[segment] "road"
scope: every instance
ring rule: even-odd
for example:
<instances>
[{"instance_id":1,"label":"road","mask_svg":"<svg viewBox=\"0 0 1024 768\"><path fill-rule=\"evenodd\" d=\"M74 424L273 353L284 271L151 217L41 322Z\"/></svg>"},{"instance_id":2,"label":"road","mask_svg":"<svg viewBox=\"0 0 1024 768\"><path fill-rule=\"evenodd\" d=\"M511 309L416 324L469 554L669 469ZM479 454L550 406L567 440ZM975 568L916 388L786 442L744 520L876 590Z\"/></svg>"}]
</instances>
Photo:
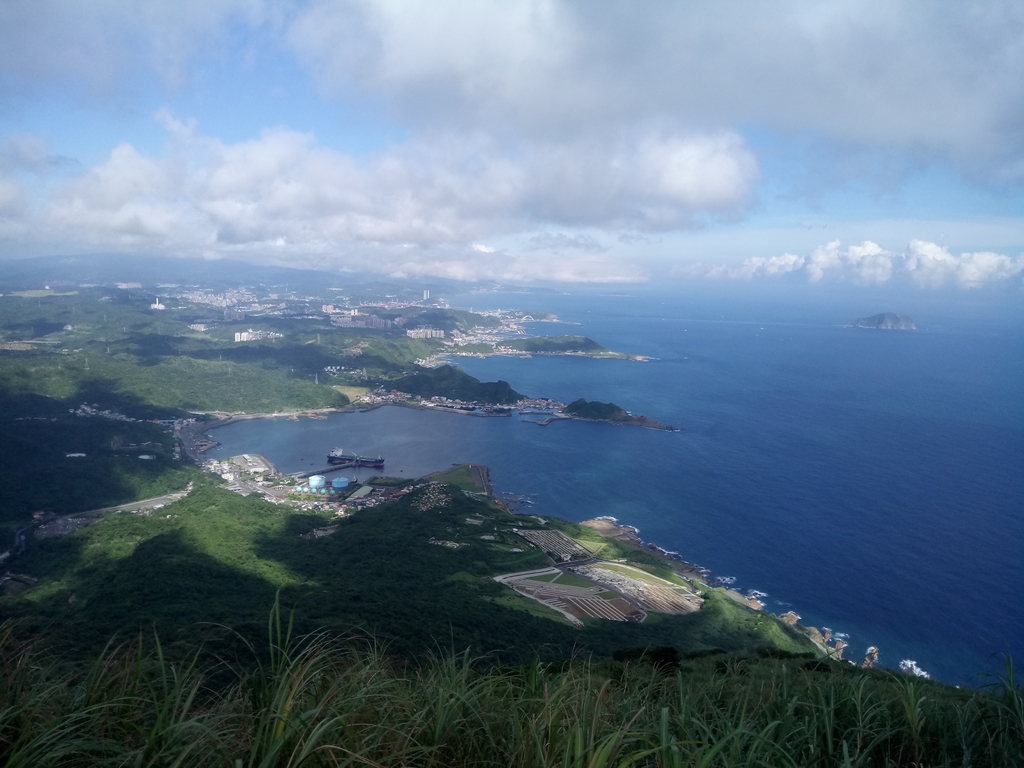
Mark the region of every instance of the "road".
<instances>
[{"instance_id":1,"label":"road","mask_svg":"<svg viewBox=\"0 0 1024 768\"><path fill-rule=\"evenodd\" d=\"M192 488L191 484L183 491L136 501L127 504L73 513L49 519L35 526L34 537L38 539L49 538L66 535L89 525L100 519L104 513L124 511L168 505L187 496Z\"/></svg>"}]
</instances>

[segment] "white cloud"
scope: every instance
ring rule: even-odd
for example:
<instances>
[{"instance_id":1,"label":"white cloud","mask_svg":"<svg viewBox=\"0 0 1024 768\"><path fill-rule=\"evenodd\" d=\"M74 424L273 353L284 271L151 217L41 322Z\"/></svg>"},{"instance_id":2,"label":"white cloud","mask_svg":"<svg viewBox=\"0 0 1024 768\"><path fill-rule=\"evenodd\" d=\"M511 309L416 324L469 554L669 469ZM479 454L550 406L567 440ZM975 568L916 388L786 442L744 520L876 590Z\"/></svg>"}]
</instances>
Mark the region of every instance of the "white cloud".
<instances>
[{"instance_id":1,"label":"white cloud","mask_svg":"<svg viewBox=\"0 0 1024 768\"><path fill-rule=\"evenodd\" d=\"M11 241L23 239L29 232L29 202L23 186L14 180L0 177L0 240L7 240Z\"/></svg>"},{"instance_id":2,"label":"white cloud","mask_svg":"<svg viewBox=\"0 0 1024 768\"><path fill-rule=\"evenodd\" d=\"M961 288L976 288L989 283L1014 278L1024 273L1024 254L1014 259L1005 255L991 252L968 252L955 256L946 248L931 242L912 240L906 254L892 253L870 240L843 249L839 241L832 241L815 248L807 258L788 253L781 256L748 258L737 267L721 264L694 263L677 266L672 272L679 276L737 279L780 276L790 273L803 273L810 283L819 283L826 279L852 282L859 285L881 285L896 279L910 280L918 286L936 288L953 281Z\"/></svg>"},{"instance_id":3,"label":"white cloud","mask_svg":"<svg viewBox=\"0 0 1024 768\"><path fill-rule=\"evenodd\" d=\"M871 241L865 241L859 245L853 245L842 251L839 241L832 241L815 249L808 258L807 270L810 281L818 282L829 276L847 277L859 284L878 284L887 282L892 276L894 255Z\"/></svg>"},{"instance_id":4,"label":"white cloud","mask_svg":"<svg viewBox=\"0 0 1024 768\"><path fill-rule=\"evenodd\" d=\"M5 137L0 147L0 173L11 173L26 172L38 175L43 175L52 170L70 168L78 165L75 161L69 158L49 153L47 145L40 137L27 134L12 134Z\"/></svg>"},{"instance_id":5,"label":"white cloud","mask_svg":"<svg viewBox=\"0 0 1024 768\"><path fill-rule=\"evenodd\" d=\"M95 0L87 3L37 0L0 4L0 95L10 104L51 83L83 82L117 100L130 99L153 71L171 85L186 82L192 62L210 54L269 59L288 49L326 89L345 98L360 93L414 130L482 132L502 141L512 137L534 141L639 132L667 124L673 133L714 135L739 125L825 137L835 143L943 154L987 172L990 178L1024 179L1024 88L1024 6L1016 0L990 0L982 4L876 0L781 0L772 4L727 0L710 3L645 3L643 7L578 0L447 0L309 0Z\"/></svg>"},{"instance_id":6,"label":"white cloud","mask_svg":"<svg viewBox=\"0 0 1024 768\"><path fill-rule=\"evenodd\" d=\"M585 233L575 234L568 234L564 232L542 232L532 236L528 239L526 249L532 251L543 250L547 251L560 252L566 249L584 251L592 253L607 251L607 247L591 235Z\"/></svg>"},{"instance_id":7,"label":"white cloud","mask_svg":"<svg viewBox=\"0 0 1024 768\"><path fill-rule=\"evenodd\" d=\"M573 256L557 256L534 254L510 254L504 251L493 250L484 254L448 247L441 247L425 252L415 252L404 257L386 257L387 273L395 277L430 276L461 280L492 280L522 282L549 281L573 283L634 283L649 280L646 271L637 265L610 258L591 255Z\"/></svg>"},{"instance_id":8,"label":"white cloud","mask_svg":"<svg viewBox=\"0 0 1024 768\"><path fill-rule=\"evenodd\" d=\"M672 270L672 274L687 277L705 277L715 279L738 279L749 280L758 277L783 275L800 269L807 263L804 257L792 254L784 254L780 256L766 257L750 257L744 260L740 266L732 267L722 264L693 263L678 265Z\"/></svg>"},{"instance_id":9,"label":"white cloud","mask_svg":"<svg viewBox=\"0 0 1024 768\"><path fill-rule=\"evenodd\" d=\"M731 135L686 137L657 132L610 145L550 141L509 153L485 137L460 135L432 136L429 141L414 140L362 161L318 144L312 135L288 130L267 131L257 138L230 144L199 134L195 127L163 113L157 116L168 132L169 150L154 157L125 142L117 146L101 164L39 189L35 206L8 207L15 221L36 232L36 243L63 249L134 249L174 254L222 255L296 263L306 259L321 264L355 262L408 271L411 257L432 264L431 249L478 257L477 275L492 274L484 257L497 250L482 243L492 237L527 232L540 225L593 226L598 233L611 226L652 231L682 226L699 217L742 202L757 167L742 141ZM589 263L594 280L629 278L630 267L611 267L610 260L559 257L564 248L594 255L605 249L592 234L548 234L528 243L536 254L500 268L581 279Z\"/></svg>"},{"instance_id":10,"label":"white cloud","mask_svg":"<svg viewBox=\"0 0 1024 768\"><path fill-rule=\"evenodd\" d=\"M764 258L760 257L754 257L746 259L738 270L737 276L749 279L756 275L782 275L800 269L806 261L803 257L792 254L783 254L785 255Z\"/></svg>"},{"instance_id":11,"label":"white cloud","mask_svg":"<svg viewBox=\"0 0 1024 768\"><path fill-rule=\"evenodd\" d=\"M955 256L946 248L931 242L912 240L905 268L915 283L929 287L938 287L952 281L965 288L975 288L989 282L1012 278L1024 272L1024 255L1012 259L1006 255L990 252L968 252Z\"/></svg>"},{"instance_id":12,"label":"white cloud","mask_svg":"<svg viewBox=\"0 0 1024 768\"><path fill-rule=\"evenodd\" d=\"M1024 6L1014 0L995 0L979 6L923 0L895 3L884 0L826 3L792 0L768 4L728 0L712 3L647 3L643 7L572 0L455 0L441 4L420 0L397 3L382 0L319 1L304 8L289 27L289 43L328 89L360 90L386 100L395 113L420 124L457 125L540 136L555 132L586 133L667 120L677 125L724 126L752 123L785 131L811 132L837 141L942 153L997 174L1012 173L1024 160L1024 140L1017 128L1024 119L1024 46Z\"/></svg>"},{"instance_id":13,"label":"white cloud","mask_svg":"<svg viewBox=\"0 0 1024 768\"><path fill-rule=\"evenodd\" d=\"M274 0L94 0L82 3L57 0L0 3L0 74L0 95L6 88L15 93L55 79L66 85L74 79L83 80L93 92L111 94L131 88L130 83L142 68L154 70L171 85L184 80L190 59L223 39L231 22L252 28L281 17Z\"/></svg>"}]
</instances>

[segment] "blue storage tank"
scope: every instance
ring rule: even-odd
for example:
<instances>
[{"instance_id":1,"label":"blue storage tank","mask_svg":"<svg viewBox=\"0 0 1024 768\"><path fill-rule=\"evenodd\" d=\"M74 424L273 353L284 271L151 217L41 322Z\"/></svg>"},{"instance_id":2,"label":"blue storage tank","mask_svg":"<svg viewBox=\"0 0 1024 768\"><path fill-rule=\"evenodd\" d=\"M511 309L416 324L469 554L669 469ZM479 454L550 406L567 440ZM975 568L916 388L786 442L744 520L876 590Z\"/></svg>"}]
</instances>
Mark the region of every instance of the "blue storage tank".
<instances>
[{"instance_id":1,"label":"blue storage tank","mask_svg":"<svg viewBox=\"0 0 1024 768\"><path fill-rule=\"evenodd\" d=\"M333 489L338 490L342 490L346 489L349 483L348 478L344 477L334 477L331 481L331 485Z\"/></svg>"},{"instance_id":2,"label":"blue storage tank","mask_svg":"<svg viewBox=\"0 0 1024 768\"><path fill-rule=\"evenodd\" d=\"M311 475L308 480L310 489L320 489L325 487L326 482L326 478L322 475Z\"/></svg>"}]
</instances>

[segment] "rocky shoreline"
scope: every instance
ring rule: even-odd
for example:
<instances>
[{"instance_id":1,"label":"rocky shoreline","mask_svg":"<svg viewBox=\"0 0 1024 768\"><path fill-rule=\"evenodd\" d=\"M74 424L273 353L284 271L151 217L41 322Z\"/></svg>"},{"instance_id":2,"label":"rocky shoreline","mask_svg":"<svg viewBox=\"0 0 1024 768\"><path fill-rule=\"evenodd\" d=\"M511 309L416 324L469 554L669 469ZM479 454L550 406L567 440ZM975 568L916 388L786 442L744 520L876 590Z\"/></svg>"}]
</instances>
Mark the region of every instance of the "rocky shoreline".
<instances>
[{"instance_id":1,"label":"rocky shoreline","mask_svg":"<svg viewBox=\"0 0 1024 768\"><path fill-rule=\"evenodd\" d=\"M639 536L639 531L636 527L619 523L616 518L609 516L601 516L580 522L588 527L609 538L641 548L653 555L668 562L674 570L679 571L684 577L698 579L702 584L707 584L706 576L710 572L701 566L682 560L677 554L666 550L653 543L644 542Z\"/></svg>"},{"instance_id":2,"label":"rocky shoreline","mask_svg":"<svg viewBox=\"0 0 1024 768\"><path fill-rule=\"evenodd\" d=\"M666 550L653 543L643 542L636 527L619 523L615 517L601 516L580 522L603 536L642 548L647 552L663 560L685 578L698 581L707 586L716 586L716 580L708 581L710 570L684 560L677 553ZM830 657L841 660L846 646L845 635L835 634L828 628L819 629L809 625L800 625L811 639ZM767 595L752 590L746 596L722 583L728 597L752 610L763 611L765 607L759 598ZM859 666L872 668L877 663L878 647L871 646ZM777 617L789 626L797 626L801 617L793 611L787 611Z\"/></svg>"}]
</instances>

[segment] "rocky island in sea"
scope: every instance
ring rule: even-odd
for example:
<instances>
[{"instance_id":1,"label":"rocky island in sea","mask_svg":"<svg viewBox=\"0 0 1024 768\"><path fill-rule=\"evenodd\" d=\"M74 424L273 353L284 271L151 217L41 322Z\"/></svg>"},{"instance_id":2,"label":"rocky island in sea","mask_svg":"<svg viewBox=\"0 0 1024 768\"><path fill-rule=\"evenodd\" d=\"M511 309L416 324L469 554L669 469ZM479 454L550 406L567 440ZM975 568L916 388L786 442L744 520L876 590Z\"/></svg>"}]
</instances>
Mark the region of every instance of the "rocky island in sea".
<instances>
[{"instance_id":1,"label":"rocky island in sea","mask_svg":"<svg viewBox=\"0 0 1024 768\"><path fill-rule=\"evenodd\" d=\"M898 330L909 331L916 330L916 325L911 317L904 315L900 315L893 313L881 313L872 316L856 319L851 323L851 327L884 330Z\"/></svg>"},{"instance_id":2,"label":"rocky island in sea","mask_svg":"<svg viewBox=\"0 0 1024 768\"><path fill-rule=\"evenodd\" d=\"M642 415L636 415L629 412L613 403L606 403L595 401L590 401L580 398L564 407L563 413L573 418L596 421L609 421L615 423L633 425L672 431L677 431L675 427Z\"/></svg>"}]
</instances>

